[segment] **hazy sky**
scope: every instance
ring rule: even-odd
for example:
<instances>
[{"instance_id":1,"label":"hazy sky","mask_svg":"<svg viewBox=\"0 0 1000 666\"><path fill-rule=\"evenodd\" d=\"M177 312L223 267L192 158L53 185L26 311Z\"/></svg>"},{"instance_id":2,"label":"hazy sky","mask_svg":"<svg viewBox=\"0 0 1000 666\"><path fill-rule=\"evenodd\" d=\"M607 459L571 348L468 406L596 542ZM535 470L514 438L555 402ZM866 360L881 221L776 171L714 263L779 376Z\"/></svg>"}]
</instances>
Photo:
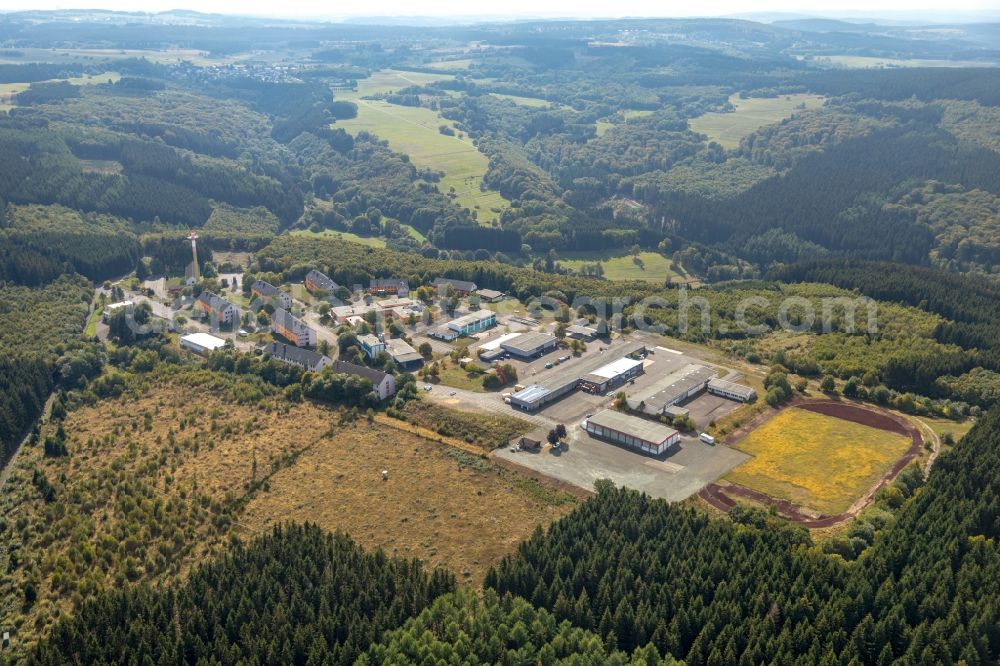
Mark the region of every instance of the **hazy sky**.
<instances>
[{"instance_id":1,"label":"hazy sky","mask_svg":"<svg viewBox=\"0 0 1000 666\"><path fill-rule=\"evenodd\" d=\"M937 0L759 0L701 0L697 2L670 0L626 0L620 3L601 0L506 0L490 3L471 3L466 0L427 0L420 2L401 0L366 0L362 2L333 2L321 0L286 0L282 3L271 0L0 0L0 10L72 8L76 9L97 8L134 11L161 11L171 9L188 9L206 12L296 17L397 16L565 16L588 17L625 16L712 16L754 12L785 12L836 15L877 13L902 18L917 18L917 14L929 13L943 19L942 12L998 14L998 0L952 0L944 4Z\"/></svg>"}]
</instances>

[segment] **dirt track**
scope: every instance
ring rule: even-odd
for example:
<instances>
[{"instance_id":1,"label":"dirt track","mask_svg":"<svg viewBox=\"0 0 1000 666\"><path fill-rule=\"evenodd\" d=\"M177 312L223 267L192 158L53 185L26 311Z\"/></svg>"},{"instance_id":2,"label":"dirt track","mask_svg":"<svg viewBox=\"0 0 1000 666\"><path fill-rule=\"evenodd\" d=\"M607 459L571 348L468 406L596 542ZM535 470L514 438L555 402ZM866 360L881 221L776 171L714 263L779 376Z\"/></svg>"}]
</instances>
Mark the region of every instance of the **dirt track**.
<instances>
[{"instance_id":1,"label":"dirt track","mask_svg":"<svg viewBox=\"0 0 1000 666\"><path fill-rule=\"evenodd\" d=\"M786 407L802 409L911 437L911 448L861 497L844 513L833 516L811 516L803 512L799 506L787 500L782 500L737 484L710 484L699 492L699 497L717 509L727 512L737 504L733 496L774 507L781 516L811 529L829 527L854 518L861 511L873 502L878 491L890 482L919 455L923 444L923 438L919 428L902 418L876 408L831 400L827 401L797 401ZM725 444L729 445L743 437L764 420L771 417L773 413L751 422L735 433Z\"/></svg>"}]
</instances>

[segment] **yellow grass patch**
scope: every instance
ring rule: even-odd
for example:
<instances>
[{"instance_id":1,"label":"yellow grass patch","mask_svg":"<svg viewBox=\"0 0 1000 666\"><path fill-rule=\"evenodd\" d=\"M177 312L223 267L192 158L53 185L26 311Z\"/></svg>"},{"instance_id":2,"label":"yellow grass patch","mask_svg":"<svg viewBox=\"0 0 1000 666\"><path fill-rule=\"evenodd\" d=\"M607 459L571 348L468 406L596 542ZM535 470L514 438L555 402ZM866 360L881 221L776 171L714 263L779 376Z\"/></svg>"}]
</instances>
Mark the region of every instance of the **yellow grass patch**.
<instances>
[{"instance_id":1,"label":"yellow grass patch","mask_svg":"<svg viewBox=\"0 0 1000 666\"><path fill-rule=\"evenodd\" d=\"M270 481L270 491L258 494L247 506L241 524L253 534L268 530L276 520L312 521L329 530L341 529L367 547L380 547L390 554L413 557L450 568L461 578L478 583L489 566L510 552L540 524L545 525L567 512L572 503L568 495L526 486L533 483L514 473L502 472L483 459L394 428L364 423L341 431L304 453L293 467L281 470ZM382 470L388 470L388 480L383 480Z\"/></svg>"},{"instance_id":2,"label":"yellow grass patch","mask_svg":"<svg viewBox=\"0 0 1000 666\"><path fill-rule=\"evenodd\" d=\"M735 448L755 456L726 475L727 480L830 515L842 513L872 486L910 446L909 437L792 407L779 413L739 442Z\"/></svg>"}]
</instances>

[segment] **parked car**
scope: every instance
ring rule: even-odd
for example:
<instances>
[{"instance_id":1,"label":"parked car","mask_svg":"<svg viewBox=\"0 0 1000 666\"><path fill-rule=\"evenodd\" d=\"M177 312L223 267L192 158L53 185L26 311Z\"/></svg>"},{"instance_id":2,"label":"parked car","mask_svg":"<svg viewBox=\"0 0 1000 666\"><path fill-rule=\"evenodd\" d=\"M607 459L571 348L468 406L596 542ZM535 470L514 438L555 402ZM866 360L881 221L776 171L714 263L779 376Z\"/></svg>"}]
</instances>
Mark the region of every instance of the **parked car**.
<instances>
[{"instance_id":1,"label":"parked car","mask_svg":"<svg viewBox=\"0 0 1000 666\"><path fill-rule=\"evenodd\" d=\"M428 391L432 390L432 385L428 384L426 384L423 386L423 390Z\"/></svg>"}]
</instances>

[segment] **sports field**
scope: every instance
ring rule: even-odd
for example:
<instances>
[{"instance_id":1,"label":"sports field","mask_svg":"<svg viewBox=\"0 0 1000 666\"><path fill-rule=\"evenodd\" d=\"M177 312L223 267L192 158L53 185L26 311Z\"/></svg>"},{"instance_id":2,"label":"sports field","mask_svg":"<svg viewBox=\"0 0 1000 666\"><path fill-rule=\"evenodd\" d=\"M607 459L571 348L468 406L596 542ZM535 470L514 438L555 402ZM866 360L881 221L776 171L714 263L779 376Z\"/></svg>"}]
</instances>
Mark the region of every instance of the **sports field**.
<instances>
[{"instance_id":1,"label":"sports field","mask_svg":"<svg viewBox=\"0 0 1000 666\"><path fill-rule=\"evenodd\" d=\"M730 113L709 112L689 121L690 129L708 136L710 141L715 141L727 149L733 149L739 146L739 141L761 127L779 122L791 116L802 104L807 109L817 108L822 105L823 97L809 94L800 94L781 96L773 98L756 98L742 99L734 93L729 100L736 110Z\"/></svg>"},{"instance_id":2,"label":"sports field","mask_svg":"<svg viewBox=\"0 0 1000 666\"><path fill-rule=\"evenodd\" d=\"M586 264L600 263L604 271L604 277L609 280L643 280L663 284L669 276L671 282L684 282L685 278L670 268L670 259L656 252L640 252L638 263L632 256L625 253L584 253L574 252L559 256L559 263L565 267L574 270L579 270Z\"/></svg>"},{"instance_id":3,"label":"sports field","mask_svg":"<svg viewBox=\"0 0 1000 666\"><path fill-rule=\"evenodd\" d=\"M446 194L453 191L455 203L476 212L478 221L487 222L497 218L497 211L506 207L509 203L495 191L479 189L488 165L488 158L477 150L470 139L456 130L454 137L441 134L439 127L445 124L454 130L454 124L427 108L395 105L379 100L367 100L362 97L398 90L410 86L454 78L450 75L383 70L360 82L357 92L335 92L335 98L352 101L358 105L358 115L354 119L338 121L335 126L354 134L364 130L388 141L393 150L407 154L415 166L441 171L446 174L438 184L439 189Z\"/></svg>"},{"instance_id":4,"label":"sports field","mask_svg":"<svg viewBox=\"0 0 1000 666\"><path fill-rule=\"evenodd\" d=\"M911 439L900 434L797 408L790 408L782 411L733 446L754 457L726 475L725 480L830 515L841 514L876 483L910 447Z\"/></svg>"}]
</instances>

